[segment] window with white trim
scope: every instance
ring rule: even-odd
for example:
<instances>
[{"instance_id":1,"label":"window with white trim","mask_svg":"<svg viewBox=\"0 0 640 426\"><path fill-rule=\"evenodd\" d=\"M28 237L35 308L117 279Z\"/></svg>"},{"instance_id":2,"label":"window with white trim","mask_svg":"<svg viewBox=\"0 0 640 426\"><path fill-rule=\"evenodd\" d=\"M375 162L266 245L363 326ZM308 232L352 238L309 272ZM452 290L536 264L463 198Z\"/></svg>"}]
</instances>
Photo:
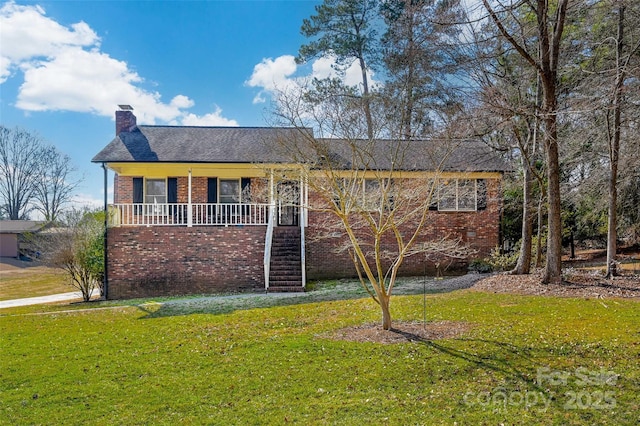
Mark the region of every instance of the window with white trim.
<instances>
[{"instance_id":1,"label":"window with white trim","mask_svg":"<svg viewBox=\"0 0 640 426\"><path fill-rule=\"evenodd\" d=\"M144 202L148 204L165 204L167 201L167 186L166 179L145 179L145 197Z\"/></svg>"},{"instance_id":2,"label":"window with white trim","mask_svg":"<svg viewBox=\"0 0 640 426\"><path fill-rule=\"evenodd\" d=\"M478 199L477 194L477 180L473 179L446 179L440 181L438 197L438 211L476 211Z\"/></svg>"},{"instance_id":3,"label":"window with white trim","mask_svg":"<svg viewBox=\"0 0 640 426\"><path fill-rule=\"evenodd\" d=\"M218 203L240 203L240 179L219 179L219 194Z\"/></svg>"}]
</instances>

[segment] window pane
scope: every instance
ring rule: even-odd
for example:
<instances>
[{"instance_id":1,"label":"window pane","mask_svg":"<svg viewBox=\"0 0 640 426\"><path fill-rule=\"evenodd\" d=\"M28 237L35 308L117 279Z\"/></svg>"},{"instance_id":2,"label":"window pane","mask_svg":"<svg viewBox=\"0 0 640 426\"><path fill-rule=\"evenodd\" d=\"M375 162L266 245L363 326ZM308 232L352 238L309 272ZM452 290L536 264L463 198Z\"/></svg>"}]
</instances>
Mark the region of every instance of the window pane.
<instances>
[{"instance_id":1,"label":"window pane","mask_svg":"<svg viewBox=\"0 0 640 426\"><path fill-rule=\"evenodd\" d=\"M381 193L380 182L375 179L366 179L364 183L364 208L368 210L377 210L380 206L380 199Z\"/></svg>"},{"instance_id":2,"label":"window pane","mask_svg":"<svg viewBox=\"0 0 640 426\"><path fill-rule=\"evenodd\" d=\"M487 208L487 187L485 179L479 179L475 182L477 182L477 210L483 210Z\"/></svg>"},{"instance_id":3,"label":"window pane","mask_svg":"<svg viewBox=\"0 0 640 426\"><path fill-rule=\"evenodd\" d=\"M465 179L459 179L458 182L458 210L467 210L467 211L476 209L476 195L475 180Z\"/></svg>"},{"instance_id":4,"label":"window pane","mask_svg":"<svg viewBox=\"0 0 640 426\"><path fill-rule=\"evenodd\" d=\"M240 199L240 180L220 180L219 187L220 196L219 203L238 203Z\"/></svg>"},{"instance_id":5,"label":"window pane","mask_svg":"<svg viewBox=\"0 0 640 426\"><path fill-rule=\"evenodd\" d=\"M438 210L456 210L456 179L449 180L441 181L439 187L439 191Z\"/></svg>"},{"instance_id":6,"label":"window pane","mask_svg":"<svg viewBox=\"0 0 640 426\"><path fill-rule=\"evenodd\" d=\"M166 203L166 181L163 179L147 179L146 182L145 203Z\"/></svg>"}]
</instances>

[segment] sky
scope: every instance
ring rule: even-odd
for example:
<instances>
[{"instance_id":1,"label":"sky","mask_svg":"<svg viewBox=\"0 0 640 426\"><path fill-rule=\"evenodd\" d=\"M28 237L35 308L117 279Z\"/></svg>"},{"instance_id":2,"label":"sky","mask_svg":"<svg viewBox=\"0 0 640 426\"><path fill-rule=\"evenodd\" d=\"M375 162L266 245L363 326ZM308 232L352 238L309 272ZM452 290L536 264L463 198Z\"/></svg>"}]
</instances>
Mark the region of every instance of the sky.
<instances>
[{"instance_id":1,"label":"sky","mask_svg":"<svg viewBox=\"0 0 640 426\"><path fill-rule=\"evenodd\" d=\"M332 74L332 58L322 58L299 66L294 60L300 46L309 40L299 34L303 19L312 16L319 1L294 0L286 1L273 0L201 1L55 0L0 2L0 124L10 128L19 127L38 135L70 157L78 177L83 179L75 194L75 203L99 206L103 203L104 174L99 164L91 163L91 159L115 137L115 111L120 103L132 105L139 124L157 124L211 126L265 126L272 92L310 76L325 77ZM108 197L112 200L113 180L111 172L108 181ZM356 68L347 72L346 80L359 77Z\"/></svg>"}]
</instances>

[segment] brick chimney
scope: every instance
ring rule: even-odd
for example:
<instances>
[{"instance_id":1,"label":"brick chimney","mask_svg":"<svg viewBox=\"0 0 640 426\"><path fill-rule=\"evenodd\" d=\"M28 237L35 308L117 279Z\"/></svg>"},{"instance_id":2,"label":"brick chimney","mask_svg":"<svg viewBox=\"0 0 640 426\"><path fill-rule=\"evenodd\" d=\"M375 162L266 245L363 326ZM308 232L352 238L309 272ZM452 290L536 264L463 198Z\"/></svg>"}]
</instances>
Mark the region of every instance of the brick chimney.
<instances>
[{"instance_id":1,"label":"brick chimney","mask_svg":"<svg viewBox=\"0 0 640 426\"><path fill-rule=\"evenodd\" d=\"M129 105L118 105L119 109L115 112L116 130L116 136L123 132L127 132L133 130L137 124L135 115L133 113L133 108Z\"/></svg>"}]
</instances>

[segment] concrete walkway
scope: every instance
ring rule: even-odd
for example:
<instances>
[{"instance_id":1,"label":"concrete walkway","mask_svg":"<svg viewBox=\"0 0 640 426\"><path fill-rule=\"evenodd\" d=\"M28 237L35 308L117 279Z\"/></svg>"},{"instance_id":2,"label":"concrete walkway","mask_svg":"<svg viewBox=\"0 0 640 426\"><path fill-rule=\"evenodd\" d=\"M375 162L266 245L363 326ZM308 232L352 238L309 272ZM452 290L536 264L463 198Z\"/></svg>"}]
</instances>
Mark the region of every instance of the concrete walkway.
<instances>
[{"instance_id":1,"label":"concrete walkway","mask_svg":"<svg viewBox=\"0 0 640 426\"><path fill-rule=\"evenodd\" d=\"M82 300L82 294L78 291L76 292L71 292L51 295L27 298L8 300L4 301L0 301L0 309L5 308L24 306L48 303L65 301Z\"/></svg>"}]
</instances>

